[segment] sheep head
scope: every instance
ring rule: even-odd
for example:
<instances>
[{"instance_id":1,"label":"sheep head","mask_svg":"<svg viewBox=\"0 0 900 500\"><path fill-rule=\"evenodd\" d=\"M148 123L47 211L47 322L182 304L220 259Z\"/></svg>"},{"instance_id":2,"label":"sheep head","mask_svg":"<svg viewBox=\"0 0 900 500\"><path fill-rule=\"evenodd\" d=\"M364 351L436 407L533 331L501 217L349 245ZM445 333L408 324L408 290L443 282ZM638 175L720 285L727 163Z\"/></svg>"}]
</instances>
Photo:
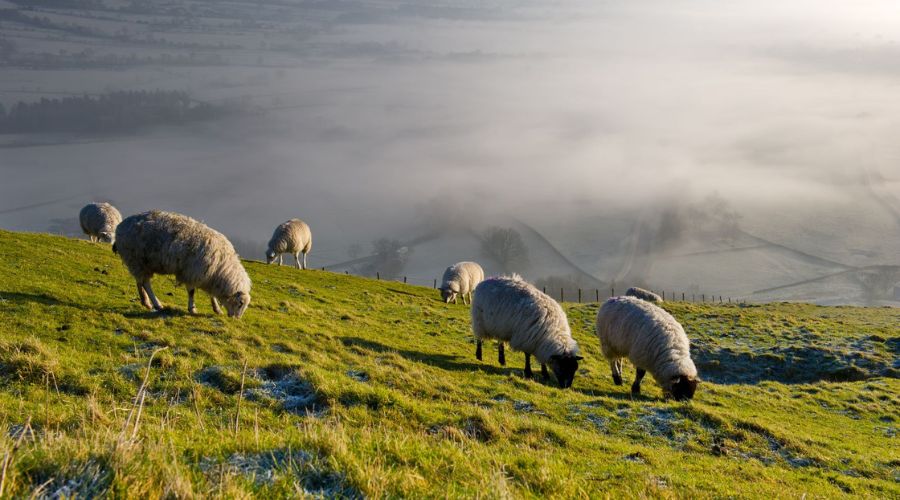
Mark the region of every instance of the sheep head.
<instances>
[{"instance_id":1,"label":"sheep head","mask_svg":"<svg viewBox=\"0 0 900 500\"><path fill-rule=\"evenodd\" d=\"M240 291L224 300L224 303L229 317L240 319L249 305L250 301L250 293Z\"/></svg>"},{"instance_id":2,"label":"sheep head","mask_svg":"<svg viewBox=\"0 0 900 500\"><path fill-rule=\"evenodd\" d=\"M697 387L700 381L699 379L687 376L676 376L671 381L670 389L665 392L665 396L674 398L677 401L684 401L692 399L695 393Z\"/></svg>"},{"instance_id":3,"label":"sheep head","mask_svg":"<svg viewBox=\"0 0 900 500\"><path fill-rule=\"evenodd\" d=\"M583 356L571 355L552 355L549 361L549 364L556 378L560 388L569 388L572 384L578 368L578 361L583 359Z\"/></svg>"}]
</instances>

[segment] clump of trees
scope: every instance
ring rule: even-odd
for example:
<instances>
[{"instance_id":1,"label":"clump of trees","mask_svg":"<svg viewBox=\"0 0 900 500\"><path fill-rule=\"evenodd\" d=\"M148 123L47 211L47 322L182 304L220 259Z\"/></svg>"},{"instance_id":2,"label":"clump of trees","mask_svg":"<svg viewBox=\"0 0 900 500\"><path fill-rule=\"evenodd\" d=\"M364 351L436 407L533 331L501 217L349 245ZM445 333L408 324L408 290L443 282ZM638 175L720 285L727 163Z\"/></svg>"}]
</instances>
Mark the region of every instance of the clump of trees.
<instances>
[{"instance_id":1,"label":"clump of trees","mask_svg":"<svg viewBox=\"0 0 900 500\"><path fill-rule=\"evenodd\" d=\"M184 91L121 91L95 96L76 96L50 99L44 98L36 102L18 102L7 111L0 107L0 133L66 132L87 134L132 132L151 126L181 124L220 117L228 112L228 108L195 101Z\"/></svg>"},{"instance_id":2,"label":"clump of trees","mask_svg":"<svg viewBox=\"0 0 900 500\"><path fill-rule=\"evenodd\" d=\"M402 244L399 240L386 238L381 238L372 242L373 256L362 269L362 273L366 275L372 276L378 273L385 279L395 279L400 276L407 263L412 252L410 248Z\"/></svg>"},{"instance_id":3,"label":"clump of trees","mask_svg":"<svg viewBox=\"0 0 900 500\"><path fill-rule=\"evenodd\" d=\"M900 286L900 266L876 266L857 272L857 278L862 287L863 297L864 301L868 304L873 304L880 300L890 300L894 298L894 286Z\"/></svg>"},{"instance_id":4,"label":"clump of trees","mask_svg":"<svg viewBox=\"0 0 900 500\"><path fill-rule=\"evenodd\" d=\"M493 226L484 231L481 238L481 247L484 254L500 263L507 272L516 272L526 270L529 264L529 253L520 233L513 228Z\"/></svg>"}]
</instances>

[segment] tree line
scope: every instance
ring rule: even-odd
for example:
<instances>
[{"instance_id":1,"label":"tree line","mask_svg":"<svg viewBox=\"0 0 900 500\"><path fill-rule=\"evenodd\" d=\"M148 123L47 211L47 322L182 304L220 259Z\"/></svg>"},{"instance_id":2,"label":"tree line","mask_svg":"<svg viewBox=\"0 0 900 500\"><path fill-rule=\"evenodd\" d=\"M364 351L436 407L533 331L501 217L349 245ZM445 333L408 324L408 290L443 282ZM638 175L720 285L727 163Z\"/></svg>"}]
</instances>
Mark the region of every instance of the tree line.
<instances>
[{"instance_id":1,"label":"tree line","mask_svg":"<svg viewBox=\"0 0 900 500\"><path fill-rule=\"evenodd\" d=\"M95 96L75 96L59 98L43 98L35 102L18 102L7 111L0 103L0 133L64 132L69 133L111 133L132 132L149 126L180 124L217 118L228 112L227 108L193 100L184 91L121 91Z\"/></svg>"}]
</instances>

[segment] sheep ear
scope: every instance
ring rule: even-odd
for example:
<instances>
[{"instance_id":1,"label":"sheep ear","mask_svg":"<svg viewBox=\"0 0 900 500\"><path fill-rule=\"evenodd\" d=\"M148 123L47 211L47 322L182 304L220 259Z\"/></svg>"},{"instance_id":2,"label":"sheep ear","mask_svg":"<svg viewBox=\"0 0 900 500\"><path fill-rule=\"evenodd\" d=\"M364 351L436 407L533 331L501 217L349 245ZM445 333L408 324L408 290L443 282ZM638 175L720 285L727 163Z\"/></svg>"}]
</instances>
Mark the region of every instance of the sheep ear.
<instances>
[{"instance_id":1,"label":"sheep ear","mask_svg":"<svg viewBox=\"0 0 900 500\"><path fill-rule=\"evenodd\" d=\"M575 360L578 360L579 361L584 359L584 357L582 356L577 355L576 357L575 355Z\"/></svg>"}]
</instances>

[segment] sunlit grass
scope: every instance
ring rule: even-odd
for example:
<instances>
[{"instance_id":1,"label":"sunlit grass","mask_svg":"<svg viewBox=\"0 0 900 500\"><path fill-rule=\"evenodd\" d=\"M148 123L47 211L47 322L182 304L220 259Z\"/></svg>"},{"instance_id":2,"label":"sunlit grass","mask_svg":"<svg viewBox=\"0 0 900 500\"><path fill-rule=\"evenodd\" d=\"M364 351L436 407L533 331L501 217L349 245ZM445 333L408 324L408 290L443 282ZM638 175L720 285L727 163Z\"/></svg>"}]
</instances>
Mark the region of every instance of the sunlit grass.
<instances>
[{"instance_id":1,"label":"sunlit grass","mask_svg":"<svg viewBox=\"0 0 900 500\"><path fill-rule=\"evenodd\" d=\"M650 378L643 397L633 401L625 387L614 386L591 329L597 304L566 304L573 330L586 358L571 390L522 378L523 356L512 354L506 367L498 366L494 348L486 345L484 364L475 360L466 306L442 304L434 290L331 273L245 263L254 283L252 305L241 322L214 315L202 299L199 316L186 315L186 293L165 276L155 278L156 293L172 309L158 316L140 308L133 282L108 246L48 236L0 232L0 421L3 425L4 494L151 496L218 496L322 494L332 496L596 497L606 492L629 496L900 496L900 462L896 436L900 420L900 384L897 380L900 314L896 309L833 308L785 304L759 306L667 304L692 339L704 381L694 401L684 404L664 401ZM152 360L143 404L136 400L152 352L161 349Z\"/></svg>"}]
</instances>

